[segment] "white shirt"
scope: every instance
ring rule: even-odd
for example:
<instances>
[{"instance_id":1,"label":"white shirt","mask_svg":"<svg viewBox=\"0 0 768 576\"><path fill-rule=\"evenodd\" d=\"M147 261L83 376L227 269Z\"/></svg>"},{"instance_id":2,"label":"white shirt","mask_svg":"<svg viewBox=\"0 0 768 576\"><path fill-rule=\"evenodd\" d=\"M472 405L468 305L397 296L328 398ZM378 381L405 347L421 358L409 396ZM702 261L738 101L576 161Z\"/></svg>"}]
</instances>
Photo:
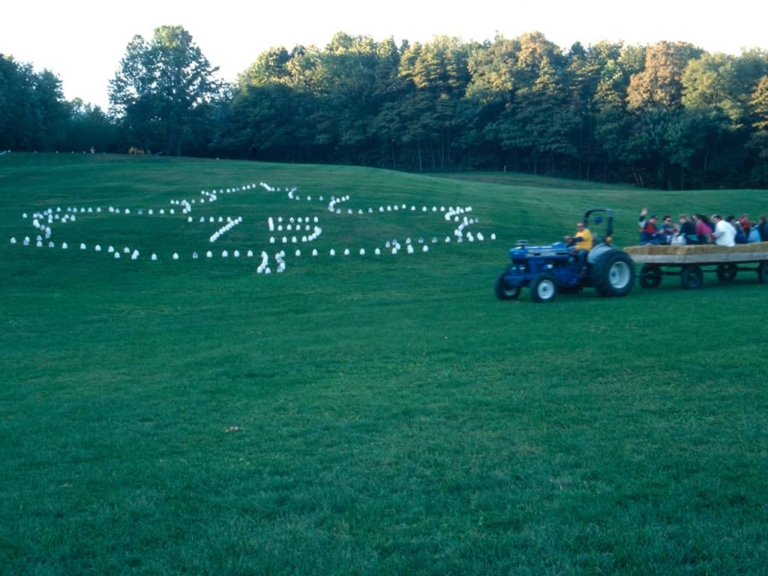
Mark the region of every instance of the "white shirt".
<instances>
[{"instance_id":1,"label":"white shirt","mask_svg":"<svg viewBox=\"0 0 768 576\"><path fill-rule=\"evenodd\" d=\"M715 242L717 245L728 246L734 246L736 233L735 229L731 224L724 220L719 220L716 225L713 234L715 238Z\"/></svg>"}]
</instances>

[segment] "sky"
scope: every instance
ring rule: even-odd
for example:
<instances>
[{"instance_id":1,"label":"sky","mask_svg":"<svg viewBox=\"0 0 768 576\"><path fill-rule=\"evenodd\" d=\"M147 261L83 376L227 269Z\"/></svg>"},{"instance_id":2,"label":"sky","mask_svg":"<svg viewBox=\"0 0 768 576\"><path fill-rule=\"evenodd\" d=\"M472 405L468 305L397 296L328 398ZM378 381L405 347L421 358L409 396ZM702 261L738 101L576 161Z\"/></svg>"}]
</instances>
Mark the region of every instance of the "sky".
<instances>
[{"instance_id":1,"label":"sky","mask_svg":"<svg viewBox=\"0 0 768 576\"><path fill-rule=\"evenodd\" d=\"M33 66L37 72L47 69L59 75L66 100L78 99L108 108L108 82L115 74L129 42L137 34L150 41L157 26L179 25L189 32L212 66L219 67L218 78L232 82L263 52L273 47L316 46L323 49L338 31L379 41L392 37L397 41L428 42L438 35L453 36L465 41L493 40L497 35L510 39L536 30L564 50L579 40L585 47L604 40L649 46L661 40L689 42L712 53L740 54L742 49L768 49L768 29L765 25L768 8L753 0L736 0L715 4L682 0L646 0L631 5L610 0L476 0L444 2L425 0L387 0L378 3L359 0L209 0L204 2L197 0L129 0L122 2L64 0L8 1L0 12L0 53Z\"/></svg>"}]
</instances>

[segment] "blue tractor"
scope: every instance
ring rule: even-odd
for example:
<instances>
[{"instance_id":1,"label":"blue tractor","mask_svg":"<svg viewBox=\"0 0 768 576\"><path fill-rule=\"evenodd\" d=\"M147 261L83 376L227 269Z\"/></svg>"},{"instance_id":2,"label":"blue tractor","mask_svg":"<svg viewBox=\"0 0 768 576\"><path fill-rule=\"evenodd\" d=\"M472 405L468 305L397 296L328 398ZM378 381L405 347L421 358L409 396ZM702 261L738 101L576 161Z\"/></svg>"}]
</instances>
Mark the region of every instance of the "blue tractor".
<instances>
[{"instance_id":1,"label":"blue tractor","mask_svg":"<svg viewBox=\"0 0 768 576\"><path fill-rule=\"evenodd\" d=\"M532 298L535 302L553 302L557 293L577 293L586 287L593 287L601 297L623 297L631 292L635 278L635 263L629 255L612 245L613 213L612 209L590 209L585 212L583 221L593 234L594 246L586 255L578 253L575 247L569 247L563 241L543 246L529 246L527 241L518 241L516 246L508 251L511 263L497 279L495 285L495 293L500 300L516 299L524 286L530 289ZM597 228L604 223L602 235Z\"/></svg>"}]
</instances>

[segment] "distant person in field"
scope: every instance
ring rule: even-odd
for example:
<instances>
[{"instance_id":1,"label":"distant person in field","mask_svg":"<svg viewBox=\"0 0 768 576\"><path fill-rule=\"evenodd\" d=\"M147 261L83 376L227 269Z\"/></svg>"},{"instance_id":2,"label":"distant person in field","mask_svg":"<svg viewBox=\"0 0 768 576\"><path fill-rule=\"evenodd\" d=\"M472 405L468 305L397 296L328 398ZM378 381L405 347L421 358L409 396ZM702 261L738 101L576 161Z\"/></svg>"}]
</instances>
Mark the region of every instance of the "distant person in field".
<instances>
[{"instance_id":1,"label":"distant person in field","mask_svg":"<svg viewBox=\"0 0 768 576\"><path fill-rule=\"evenodd\" d=\"M711 218L711 221L715 224L715 228L712 234L715 244L722 246L726 246L731 247L735 245L736 230L730 223L725 220L718 214L714 214Z\"/></svg>"},{"instance_id":2,"label":"distant person in field","mask_svg":"<svg viewBox=\"0 0 768 576\"><path fill-rule=\"evenodd\" d=\"M565 236L564 238L568 247L572 247L575 251L582 268L586 266L586 261L588 253L593 247L594 241L591 231L587 228L583 222L578 222L576 226L576 232L574 236Z\"/></svg>"}]
</instances>

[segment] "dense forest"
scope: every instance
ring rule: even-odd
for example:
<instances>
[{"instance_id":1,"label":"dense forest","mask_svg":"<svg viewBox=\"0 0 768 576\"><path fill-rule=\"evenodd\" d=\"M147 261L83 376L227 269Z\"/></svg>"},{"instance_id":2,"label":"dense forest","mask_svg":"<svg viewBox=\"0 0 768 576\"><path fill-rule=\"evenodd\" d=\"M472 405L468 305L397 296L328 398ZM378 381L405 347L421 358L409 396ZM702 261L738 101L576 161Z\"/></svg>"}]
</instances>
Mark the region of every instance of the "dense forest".
<instances>
[{"instance_id":1,"label":"dense forest","mask_svg":"<svg viewBox=\"0 0 768 576\"><path fill-rule=\"evenodd\" d=\"M763 50L743 51L740 55L712 54L688 43L662 42L649 46L603 42L587 47L577 43L563 50L538 32L480 43L436 36L431 43L404 43L338 33L323 50L312 46L278 47L265 52L231 84L222 82L189 33L180 26L159 27L149 41L135 35L110 82L109 111L78 100L65 101L57 74L0 54L0 150L128 152L374 166L407 171L507 170L669 189L768 187L768 53Z\"/></svg>"}]
</instances>

